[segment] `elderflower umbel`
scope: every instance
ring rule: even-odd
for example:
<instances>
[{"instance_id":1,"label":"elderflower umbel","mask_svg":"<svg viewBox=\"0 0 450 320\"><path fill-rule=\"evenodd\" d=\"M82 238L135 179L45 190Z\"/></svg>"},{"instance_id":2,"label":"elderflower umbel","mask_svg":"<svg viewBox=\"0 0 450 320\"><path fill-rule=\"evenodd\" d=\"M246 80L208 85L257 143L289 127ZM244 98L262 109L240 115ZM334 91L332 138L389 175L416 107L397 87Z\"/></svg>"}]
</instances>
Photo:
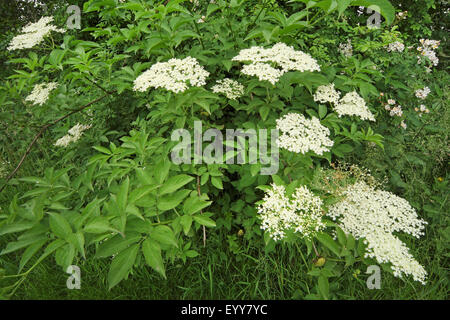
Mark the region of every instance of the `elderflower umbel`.
<instances>
[{"instance_id":1,"label":"elderflower umbel","mask_svg":"<svg viewBox=\"0 0 450 320\"><path fill-rule=\"evenodd\" d=\"M215 93L221 93L225 94L228 98L233 100L238 98L244 94L244 86L238 82L234 80L227 78L223 79L216 82L217 84L212 87L212 91Z\"/></svg>"},{"instance_id":2,"label":"elderflower umbel","mask_svg":"<svg viewBox=\"0 0 450 320\"><path fill-rule=\"evenodd\" d=\"M435 67L439 64L439 59L436 55L435 49L437 49L440 45L440 41L434 40L425 39L421 39L420 41L421 45L416 49L420 52L420 56L418 56L418 64L422 63L423 60L422 57L427 57Z\"/></svg>"},{"instance_id":3,"label":"elderflower umbel","mask_svg":"<svg viewBox=\"0 0 450 320\"><path fill-rule=\"evenodd\" d=\"M316 234L325 228L325 224L322 221L322 200L311 192L307 187L303 186L297 188L291 197L287 197L285 187L272 184L270 189L266 191L266 193L261 203L257 208L261 221L261 229L265 230L270 236L275 241L285 238L287 231L292 231L300 234L305 238L309 239Z\"/></svg>"},{"instance_id":4,"label":"elderflower umbel","mask_svg":"<svg viewBox=\"0 0 450 320\"><path fill-rule=\"evenodd\" d=\"M330 131L329 129L321 124L318 118L306 119L303 115L295 113L290 113L276 120L277 125L276 128L282 132L281 136L277 139L277 145L280 147L292 152L304 154L311 151L319 155L329 151L329 147L333 146L334 142L329 139Z\"/></svg>"},{"instance_id":5,"label":"elderflower umbel","mask_svg":"<svg viewBox=\"0 0 450 320\"><path fill-rule=\"evenodd\" d=\"M331 103L337 104L340 98L340 92L339 92L335 90L335 86L332 82L332 84L319 86L314 95L314 101L322 103L330 102Z\"/></svg>"},{"instance_id":6,"label":"elderflower umbel","mask_svg":"<svg viewBox=\"0 0 450 320\"><path fill-rule=\"evenodd\" d=\"M64 136L56 141L54 145L56 146L63 147L67 147L70 143L78 141L81 137L83 132L84 131L92 127L90 126L92 125L82 125L78 123L69 130L67 135Z\"/></svg>"},{"instance_id":7,"label":"elderflower umbel","mask_svg":"<svg viewBox=\"0 0 450 320\"><path fill-rule=\"evenodd\" d=\"M344 199L330 207L327 214L334 220L338 221L343 231L351 234L357 239L364 238L367 245L365 257L376 259L378 263L391 263L394 276L400 277L404 274L413 276L414 280L424 283L427 274L425 270L413 257L404 243L395 236L393 232L404 232L418 238L423 234L423 230L427 222L419 218L416 212L406 200L386 191L378 190L368 185L362 180L350 186L343 192Z\"/></svg>"},{"instance_id":8,"label":"elderflower umbel","mask_svg":"<svg viewBox=\"0 0 450 320\"><path fill-rule=\"evenodd\" d=\"M257 76L260 81L266 80L274 84L276 83L283 74L289 71L298 71L302 72L307 71L320 71L320 67L315 59L308 54L301 51L296 51L292 46L288 46L283 43L277 43L271 48L266 49L262 47L256 46L250 48L241 50L238 55L233 58L232 61L249 62L251 63L249 65L245 65L241 71L244 74L252 76Z\"/></svg>"},{"instance_id":9,"label":"elderflower umbel","mask_svg":"<svg viewBox=\"0 0 450 320\"><path fill-rule=\"evenodd\" d=\"M335 107L335 111L338 113L339 117L346 115L352 116L354 115L359 117L363 120L375 121L374 115L370 111L367 107L365 102L363 98L359 96L357 92L353 91L354 92L347 93L338 103Z\"/></svg>"},{"instance_id":10,"label":"elderflower umbel","mask_svg":"<svg viewBox=\"0 0 450 320\"><path fill-rule=\"evenodd\" d=\"M51 83L46 83L36 84L33 89L30 95L28 95L25 99L25 101L29 101L33 102L34 105L41 105L45 103L48 99L50 92L55 89L58 85L56 82L49 82Z\"/></svg>"},{"instance_id":11,"label":"elderflower umbel","mask_svg":"<svg viewBox=\"0 0 450 320\"><path fill-rule=\"evenodd\" d=\"M426 98L431 91L429 88L430 87L424 87L423 89L419 89L415 91L415 93L416 97L423 100L426 99Z\"/></svg>"},{"instance_id":12,"label":"elderflower umbel","mask_svg":"<svg viewBox=\"0 0 450 320\"><path fill-rule=\"evenodd\" d=\"M206 79L209 75L209 72L202 67L195 58L187 57L184 59L179 59L173 58L166 62L160 62L152 65L150 69L146 71L134 80L134 90L144 92L150 87L158 88L162 87L175 93L183 92L188 89L188 85L199 87L206 84Z\"/></svg>"},{"instance_id":13,"label":"elderflower umbel","mask_svg":"<svg viewBox=\"0 0 450 320\"><path fill-rule=\"evenodd\" d=\"M353 54L353 49L350 38L349 40L348 38L347 43L342 43L339 45L339 49L338 49L340 53L346 57L351 57Z\"/></svg>"},{"instance_id":14,"label":"elderflower umbel","mask_svg":"<svg viewBox=\"0 0 450 320\"><path fill-rule=\"evenodd\" d=\"M38 44L42 42L43 39L53 31L63 33L66 31L64 29L60 29L55 26L49 23L53 21L53 17L42 17L38 22L29 24L22 29L20 34L14 37L11 41L7 48L8 51L27 48L31 48Z\"/></svg>"},{"instance_id":15,"label":"elderflower umbel","mask_svg":"<svg viewBox=\"0 0 450 320\"><path fill-rule=\"evenodd\" d=\"M403 52L405 48L404 44L398 41L391 43L385 47L388 53L389 52L393 52L395 51L399 52Z\"/></svg>"}]
</instances>

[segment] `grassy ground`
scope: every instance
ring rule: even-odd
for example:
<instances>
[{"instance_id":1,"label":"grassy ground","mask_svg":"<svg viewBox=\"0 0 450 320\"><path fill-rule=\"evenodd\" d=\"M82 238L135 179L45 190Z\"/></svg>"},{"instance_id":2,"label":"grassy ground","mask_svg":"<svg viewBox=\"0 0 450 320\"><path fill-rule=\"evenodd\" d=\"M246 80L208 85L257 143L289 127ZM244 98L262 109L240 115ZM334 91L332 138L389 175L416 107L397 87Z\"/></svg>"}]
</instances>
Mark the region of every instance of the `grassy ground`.
<instances>
[{"instance_id":1,"label":"grassy ground","mask_svg":"<svg viewBox=\"0 0 450 320\"><path fill-rule=\"evenodd\" d=\"M40 264L29 276L12 299L291 299L302 298L314 290L316 280L306 274L307 267L300 257L296 248L280 248L274 253L266 254L263 250L253 247L243 239L239 240L242 252L237 254L231 252L223 240L224 234L209 235L206 248L201 251L201 255L183 264L176 263L168 266L167 271L168 280L164 280L151 270L138 270L126 280L108 292L106 277L109 264L107 260L87 261L78 263L82 271L80 290L68 290L66 284L68 275L58 266L50 260ZM428 236L417 243L418 260L426 266L430 276L428 284L423 286L410 280L402 281L384 272L382 273L381 290L369 290L366 286L365 268L356 277L349 271L339 278L335 278L330 284L332 298L343 299L447 299L448 280L446 276L445 266L440 259L441 253L436 244L436 234L428 231ZM1 258L6 268L14 268L18 263L19 257Z\"/></svg>"}]
</instances>

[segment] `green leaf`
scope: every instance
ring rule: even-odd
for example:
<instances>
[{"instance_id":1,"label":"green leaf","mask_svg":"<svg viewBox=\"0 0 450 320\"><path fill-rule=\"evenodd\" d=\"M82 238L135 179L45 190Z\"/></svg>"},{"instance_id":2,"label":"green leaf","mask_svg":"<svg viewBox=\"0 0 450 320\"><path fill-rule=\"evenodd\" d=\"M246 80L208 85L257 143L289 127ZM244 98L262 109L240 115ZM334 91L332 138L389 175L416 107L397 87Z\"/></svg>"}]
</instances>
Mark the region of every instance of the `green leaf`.
<instances>
[{"instance_id":1,"label":"green leaf","mask_svg":"<svg viewBox=\"0 0 450 320\"><path fill-rule=\"evenodd\" d=\"M18 273L22 273L21 272L23 268L26 264L44 245L47 241L47 239L43 239L36 242L28 247L24 252L21 258L19 265Z\"/></svg>"},{"instance_id":2,"label":"green leaf","mask_svg":"<svg viewBox=\"0 0 450 320\"><path fill-rule=\"evenodd\" d=\"M126 207L128 198L129 182L129 177L127 177L124 181L120 187L119 191L117 195L117 203L119 207L122 211L124 211Z\"/></svg>"},{"instance_id":3,"label":"green leaf","mask_svg":"<svg viewBox=\"0 0 450 320\"><path fill-rule=\"evenodd\" d=\"M223 189L223 185L221 177L211 177L211 183L217 188L222 190Z\"/></svg>"},{"instance_id":4,"label":"green leaf","mask_svg":"<svg viewBox=\"0 0 450 320\"><path fill-rule=\"evenodd\" d=\"M340 256L340 249L339 245L335 242L331 236L325 233L321 233L316 236L316 237L325 247L329 249L338 256Z\"/></svg>"},{"instance_id":5,"label":"green leaf","mask_svg":"<svg viewBox=\"0 0 450 320\"><path fill-rule=\"evenodd\" d=\"M198 223L205 226L210 227L215 227L216 225L216 224L213 220L208 217L199 215L195 216L193 216L194 220Z\"/></svg>"},{"instance_id":6,"label":"green leaf","mask_svg":"<svg viewBox=\"0 0 450 320\"><path fill-rule=\"evenodd\" d=\"M171 194L167 194L158 199L158 203L157 206L159 210L164 211L170 210L178 206L183 200L183 199L192 191L183 189Z\"/></svg>"},{"instance_id":7,"label":"green leaf","mask_svg":"<svg viewBox=\"0 0 450 320\"><path fill-rule=\"evenodd\" d=\"M319 105L319 118L322 119L326 116L327 112L327 107L324 105Z\"/></svg>"},{"instance_id":8,"label":"green leaf","mask_svg":"<svg viewBox=\"0 0 450 320\"><path fill-rule=\"evenodd\" d=\"M84 236L82 232L78 232L76 233L72 233L67 239L67 241L73 245L83 257L84 258L86 258L85 253L84 247L85 241Z\"/></svg>"},{"instance_id":9,"label":"green leaf","mask_svg":"<svg viewBox=\"0 0 450 320\"><path fill-rule=\"evenodd\" d=\"M35 222L20 222L22 223L17 223L4 225L0 227L0 236L3 235L12 233L19 232L27 230L31 228L35 225Z\"/></svg>"},{"instance_id":10,"label":"green leaf","mask_svg":"<svg viewBox=\"0 0 450 320\"><path fill-rule=\"evenodd\" d=\"M114 230L110 225L108 219L105 217L95 217L95 218L86 224L84 228L84 231L88 233L92 233L96 234L100 233L109 232Z\"/></svg>"},{"instance_id":11,"label":"green leaf","mask_svg":"<svg viewBox=\"0 0 450 320\"><path fill-rule=\"evenodd\" d=\"M171 245L178 247L178 244L174 234L171 228L167 226L161 225L156 227L155 228L154 230L150 232L150 238L151 238L161 243Z\"/></svg>"},{"instance_id":12,"label":"green leaf","mask_svg":"<svg viewBox=\"0 0 450 320\"><path fill-rule=\"evenodd\" d=\"M125 239L121 235L116 235L106 240L100 244L98 248L94 257L97 258L106 258L119 253L125 249L129 246L138 242L141 238L140 234L136 233L129 233Z\"/></svg>"},{"instance_id":13,"label":"green leaf","mask_svg":"<svg viewBox=\"0 0 450 320\"><path fill-rule=\"evenodd\" d=\"M195 178L193 177L185 174L181 174L181 175L174 176L169 178L161 187L158 194L162 195L174 192L185 185L192 181Z\"/></svg>"},{"instance_id":14,"label":"green leaf","mask_svg":"<svg viewBox=\"0 0 450 320\"><path fill-rule=\"evenodd\" d=\"M168 175L171 164L167 159L162 160L164 161L159 162L157 166L155 168L154 174L157 181L157 183L162 184L166 179Z\"/></svg>"},{"instance_id":15,"label":"green leaf","mask_svg":"<svg viewBox=\"0 0 450 320\"><path fill-rule=\"evenodd\" d=\"M163 260L161 255L161 251L160 247L158 243L149 239L146 239L142 244L142 250L146 263L157 272L159 273L166 279L165 269Z\"/></svg>"},{"instance_id":16,"label":"green leaf","mask_svg":"<svg viewBox=\"0 0 450 320\"><path fill-rule=\"evenodd\" d=\"M113 260L109 271L108 276L109 290L115 286L126 277L129 272L134 264L136 259L139 248L139 244L134 244L117 255Z\"/></svg>"},{"instance_id":17,"label":"green leaf","mask_svg":"<svg viewBox=\"0 0 450 320\"><path fill-rule=\"evenodd\" d=\"M204 208L209 206L212 202L213 201L207 201L199 199L199 197L195 196L196 197L191 197L187 199L184 203L183 208L183 212L186 214L191 215L203 209Z\"/></svg>"},{"instance_id":18,"label":"green leaf","mask_svg":"<svg viewBox=\"0 0 450 320\"><path fill-rule=\"evenodd\" d=\"M182 215L180 219L180 223L183 228L183 231L186 236L191 227L193 220L192 216L188 215Z\"/></svg>"},{"instance_id":19,"label":"green leaf","mask_svg":"<svg viewBox=\"0 0 450 320\"><path fill-rule=\"evenodd\" d=\"M53 233L58 237L64 239L69 236L72 232L72 229L70 225L66 219L61 215L57 213L49 213L50 216L49 221L50 228Z\"/></svg>"},{"instance_id":20,"label":"green leaf","mask_svg":"<svg viewBox=\"0 0 450 320\"><path fill-rule=\"evenodd\" d=\"M328 278L327 278L323 276L319 276L318 281L318 288L320 293L324 299L328 299L329 295L329 285Z\"/></svg>"},{"instance_id":21,"label":"green leaf","mask_svg":"<svg viewBox=\"0 0 450 320\"><path fill-rule=\"evenodd\" d=\"M131 192L129 196L128 201L130 203L134 203L136 202L148 194L153 191L158 187L156 186L152 186L147 185L139 187Z\"/></svg>"},{"instance_id":22,"label":"green leaf","mask_svg":"<svg viewBox=\"0 0 450 320\"><path fill-rule=\"evenodd\" d=\"M43 240L47 240L47 236L43 235L38 235L36 236L17 241L9 242L6 247L0 254L1 255L7 254L16 251Z\"/></svg>"}]
</instances>

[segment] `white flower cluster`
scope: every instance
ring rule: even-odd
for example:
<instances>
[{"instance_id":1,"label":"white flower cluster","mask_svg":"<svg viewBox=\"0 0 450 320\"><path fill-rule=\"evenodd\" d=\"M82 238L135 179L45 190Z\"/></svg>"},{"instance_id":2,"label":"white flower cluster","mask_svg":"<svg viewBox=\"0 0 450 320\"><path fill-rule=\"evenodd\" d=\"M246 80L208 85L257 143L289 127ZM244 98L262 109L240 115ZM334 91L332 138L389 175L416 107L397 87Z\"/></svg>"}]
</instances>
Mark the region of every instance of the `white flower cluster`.
<instances>
[{"instance_id":1,"label":"white flower cluster","mask_svg":"<svg viewBox=\"0 0 450 320\"><path fill-rule=\"evenodd\" d=\"M405 131L407 129L407 125L404 121L403 119L400 124L400 125Z\"/></svg>"},{"instance_id":2,"label":"white flower cluster","mask_svg":"<svg viewBox=\"0 0 450 320\"><path fill-rule=\"evenodd\" d=\"M67 147L70 143L78 141L81 137L83 132L84 131L92 127L90 126L92 125L82 125L78 123L69 130L67 135L64 136L56 141L54 145L56 146L63 147Z\"/></svg>"},{"instance_id":3,"label":"white flower cluster","mask_svg":"<svg viewBox=\"0 0 450 320\"><path fill-rule=\"evenodd\" d=\"M330 102L331 103L337 104L340 98L340 92L339 92L335 90L335 86L332 82L332 84L319 86L314 95L314 101L322 103Z\"/></svg>"},{"instance_id":4,"label":"white flower cluster","mask_svg":"<svg viewBox=\"0 0 450 320\"><path fill-rule=\"evenodd\" d=\"M292 46L288 46L283 43L277 43L271 48L266 49L262 47L256 46L246 49L241 50L238 55L232 59L233 61L250 62L252 63L248 65L245 65L241 71L244 74L252 76L257 76L260 81L266 80L274 84L276 83L283 74L289 71L298 71L302 72L307 71L320 71L320 67L315 59L308 54L301 51L296 51ZM280 69L274 67L270 64L273 64L280 68Z\"/></svg>"},{"instance_id":5,"label":"white flower cluster","mask_svg":"<svg viewBox=\"0 0 450 320\"><path fill-rule=\"evenodd\" d=\"M436 55L435 49L437 49L440 45L440 41L434 40L425 39L421 39L420 41L421 45L416 49L420 52L420 56L418 56L418 64L422 63L422 57L426 57L431 61L434 66L437 66L439 63L439 59Z\"/></svg>"},{"instance_id":6,"label":"white flower cluster","mask_svg":"<svg viewBox=\"0 0 450 320\"><path fill-rule=\"evenodd\" d=\"M318 118L306 119L303 115L295 113L290 113L276 120L277 126L275 127L283 133L276 141L279 147L292 152L304 154L311 151L319 155L329 151L329 147L332 147L334 143L329 137L330 133L329 129L321 124Z\"/></svg>"},{"instance_id":7,"label":"white flower cluster","mask_svg":"<svg viewBox=\"0 0 450 320\"><path fill-rule=\"evenodd\" d=\"M14 50L27 48L31 48L38 44L42 42L43 39L53 31L63 33L66 31L64 29L60 29L55 26L50 24L53 20L53 17L47 17L42 17L38 22L29 24L22 29L20 34L14 37L7 48L10 51Z\"/></svg>"},{"instance_id":8,"label":"white flower cluster","mask_svg":"<svg viewBox=\"0 0 450 320\"><path fill-rule=\"evenodd\" d=\"M55 89L58 85L56 82L49 82L51 83L46 83L36 84L33 89L30 95L28 95L25 99L25 101L30 101L35 105L41 105L45 103L48 99L50 92Z\"/></svg>"},{"instance_id":9,"label":"white flower cluster","mask_svg":"<svg viewBox=\"0 0 450 320\"><path fill-rule=\"evenodd\" d=\"M429 113L430 111L425 105L421 104L418 109L416 106L415 111L418 112L419 112L419 117L421 117L423 113Z\"/></svg>"},{"instance_id":10,"label":"white flower cluster","mask_svg":"<svg viewBox=\"0 0 450 320\"><path fill-rule=\"evenodd\" d=\"M286 235L286 231L289 230L299 234L308 239L325 228L325 224L322 221L322 201L319 197L314 195L307 187L303 186L296 189L291 198L286 195L285 187L272 184L272 188L267 191L261 203L257 209L261 219L261 229L265 230L275 241L283 239Z\"/></svg>"},{"instance_id":11,"label":"white flower cluster","mask_svg":"<svg viewBox=\"0 0 450 320\"><path fill-rule=\"evenodd\" d=\"M394 276L412 275L415 280L424 284L427 273L423 267L417 262L409 252L409 248L392 233L397 232L404 232L418 238L422 235L426 222L418 217L416 212L405 199L399 197L389 192L375 189L364 182L360 181L348 187L344 192L344 199L329 208L328 215L334 220L338 220L343 231L351 234L357 239L364 238L367 245L365 257L376 259L378 263L391 263Z\"/></svg>"},{"instance_id":12,"label":"white flower cluster","mask_svg":"<svg viewBox=\"0 0 450 320\"><path fill-rule=\"evenodd\" d=\"M415 91L415 96L418 98L423 100L426 99L428 95L431 91L429 88L430 87L424 87L423 89L419 89Z\"/></svg>"},{"instance_id":13,"label":"white flower cluster","mask_svg":"<svg viewBox=\"0 0 450 320\"><path fill-rule=\"evenodd\" d=\"M374 116L371 112L367 107L364 99L358 95L357 91L352 91L354 92L347 93L344 97L340 99L338 103L335 107L334 110L338 113L339 117L346 115L352 116L354 115L359 117L364 120L376 121Z\"/></svg>"},{"instance_id":14,"label":"white flower cluster","mask_svg":"<svg viewBox=\"0 0 450 320\"><path fill-rule=\"evenodd\" d=\"M403 115L403 111L402 106L398 105L398 106L391 107L390 105L386 105L385 108L388 111L390 111L390 115L391 117L396 116L401 117Z\"/></svg>"},{"instance_id":15,"label":"white flower cluster","mask_svg":"<svg viewBox=\"0 0 450 320\"><path fill-rule=\"evenodd\" d=\"M346 57L351 57L353 54L353 49L350 38L349 40L348 38L347 43L341 43L339 46L339 52Z\"/></svg>"},{"instance_id":16,"label":"white flower cluster","mask_svg":"<svg viewBox=\"0 0 450 320\"><path fill-rule=\"evenodd\" d=\"M389 52L395 52L395 51L399 52L403 52L405 48L404 44L398 41L391 43L385 47L388 53Z\"/></svg>"},{"instance_id":17,"label":"white flower cluster","mask_svg":"<svg viewBox=\"0 0 450 320\"><path fill-rule=\"evenodd\" d=\"M238 98L244 94L244 86L238 82L234 80L227 78L223 79L216 82L217 84L212 87L212 91L215 93L221 93L225 94L228 98L233 100Z\"/></svg>"},{"instance_id":18,"label":"white flower cluster","mask_svg":"<svg viewBox=\"0 0 450 320\"><path fill-rule=\"evenodd\" d=\"M134 80L134 90L144 92L150 87L158 88L162 87L175 93L183 92L188 88L188 84L192 86L201 86L206 84L206 79L209 75L209 72L202 67L195 58L187 57L184 59L179 59L173 58L166 62L160 62L152 65L150 69L146 71Z\"/></svg>"}]
</instances>

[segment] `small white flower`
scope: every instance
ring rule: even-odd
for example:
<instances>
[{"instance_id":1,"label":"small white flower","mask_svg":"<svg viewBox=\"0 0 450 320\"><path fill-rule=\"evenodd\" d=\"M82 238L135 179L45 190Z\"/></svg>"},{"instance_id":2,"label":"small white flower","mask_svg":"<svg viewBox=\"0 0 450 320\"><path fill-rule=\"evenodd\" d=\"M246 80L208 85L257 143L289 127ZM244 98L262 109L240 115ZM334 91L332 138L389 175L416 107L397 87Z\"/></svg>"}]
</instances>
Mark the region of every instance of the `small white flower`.
<instances>
[{"instance_id":1,"label":"small white flower","mask_svg":"<svg viewBox=\"0 0 450 320\"><path fill-rule=\"evenodd\" d=\"M215 83L217 84L212 87L212 91L215 93L221 93L225 94L228 98L233 100L238 98L244 94L244 86L238 82L234 80L228 78L224 78L226 79L219 80Z\"/></svg>"},{"instance_id":2,"label":"small white flower","mask_svg":"<svg viewBox=\"0 0 450 320\"><path fill-rule=\"evenodd\" d=\"M265 230L276 241L284 238L288 230L302 235L302 237L309 239L316 234L324 229L325 225L322 221L322 200L316 196L305 186L298 187L292 196L288 197L284 186L279 186L273 183L270 188L266 193L261 205L257 208L259 216L261 220L261 229Z\"/></svg>"},{"instance_id":3,"label":"small white flower","mask_svg":"<svg viewBox=\"0 0 450 320\"><path fill-rule=\"evenodd\" d=\"M334 142L329 139L330 132L328 128L322 125L318 119L314 117L310 120L305 118L303 115L295 113L290 113L276 120L277 125L276 128L280 130L282 134L277 140L278 146L292 152L305 154L310 151L312 151L320 156L325 152L331 151L328 149L333 146Z\"/></svg>"},{"instance_id":4,"label":"small white flower","mask_svg":"<svg viewBox=\"0 0 450 320\"><path fill-rule=\"evenodd\" d=\"M7 48L8 52L9 51L20 49L31 48L38 44L42 42L45 37L49 35L51 31L63 33L66 31L64 29L60 29L55 26L49 23L53 21L53 17L42 17L38 22L29 24L22 29L20 34L13 38Z\"/></svg>"},{"instance_id":5,"label":"small white flower","mask_svg":"<svg viewBox=\"0 0 450 320\"><path fill-rule=\"evenodd\" d=\"M283 43L277 43L271 48L266 49L262 47L255 46L248 49L241 50L238 55L233 58L232 61L250 62L250 64L244 66L241 72L247 75L253 76L257 76L259 80L266 80L274 84L276 83L283 74L289 71L298 71L302 72L307 71L320 71L320 67L315 59L303 52L294 50L294 48Z\"/></svg>"},{"instance_id":6,"label":"small white flower","mask_svg":"<svg viewBox=\"0 0 450 320\"><path fill-rule=\"evenodd\" d=\"M426 98L431 91L429 88L430 87L424 87L423 89L419 89L415 91L415 93L416 97L423 100L426 99Z\"/></svg>"},{"instance_id":7,"label":"small white flower","mask_svg":"<svg viewBox=\"0 0 450 320\"><path fill-rule=\"evenodd\" d=\"M54 145L56 146L63 147L67 147L70 143L78 141L81 137L84 131L92 127L90 126L92 125L82 125L78 123L69 130L67 135L64 136L57 140Z\"/></svg>"},{"instance_id":8,"label":"small white flower","mask_svg":"<svg viewBox=\"0 0 450 320\"><path fill-rule=\"evenodd\" d=\"M360 181L348 187L343 193L343 200L331 206L327 214L334 220L339 221L340 226L344 232L352 234L357 239L362 238L366 240L367 247L365 257L376 259L378 263L391 263L394 276L399 277L403 275L412 275L414 280L424 284L427 273L423 267L415 260L404 243L394 234L402 231L418 238L424 234L423 230L427 222L419 218L416 212L407 201L389 192L375 189L364 182Z\"/></svg>"},{"instance_id":9,"label":"small white flower","mask_svg":"<svg viewBox=\"0 0 450 320\"><path fill-rule=\"evenodd\" d=\"M356 91L352 91L354 92L347 93L339 102L335 107L335 111L338 113L339 117L346 115L351 116L355 115L359 117L364 120L376 121L374 116L367 107L365 102L363 98L358 95Z\"/></svg>"},{"instance_id":10,"label":"small white flower","mask_svg":"<svg viewBox=\"0 0 450 320\"><path fill-rule=\"evenodd\" d=\"M337 104L340 98L340 92L336 91L335 89L335 85L333 84L328 84L330 85L325 85L319 86L314 95L314 101L322 103L330 102L331 103Z\"/></svg>"},{"instance_id":11,"label":"small white flower","mask_svg":"<svg viewBox=\"0 0 450 320\"><path fill-rule=\"evenodd\" d=\"M49 82L51 83L46 83L36 84L33 89L30 95L28 95L25 99L25 101L30 101L35 105L41 105L45 103L48 99L50 92L55 89L58 85L56 82Z\"/></svg>"},{"instance_id":12,"label":"small white flower","mask_svg":"<svg viewBox=\"0 0 450 320\"><path fill-rule=\"evenodd\" d=\"M158 88L162 87L175 93L183 92L188 89L188 85L200 87L206 84L206 79L209 75L209 72L204 69L197 61L195 58L189 57L183 59L172 58L167 62L160 62L155 64L148 70L135 79L133 90L144 92L150 87Z\"/></svg>"}]
</instances>

